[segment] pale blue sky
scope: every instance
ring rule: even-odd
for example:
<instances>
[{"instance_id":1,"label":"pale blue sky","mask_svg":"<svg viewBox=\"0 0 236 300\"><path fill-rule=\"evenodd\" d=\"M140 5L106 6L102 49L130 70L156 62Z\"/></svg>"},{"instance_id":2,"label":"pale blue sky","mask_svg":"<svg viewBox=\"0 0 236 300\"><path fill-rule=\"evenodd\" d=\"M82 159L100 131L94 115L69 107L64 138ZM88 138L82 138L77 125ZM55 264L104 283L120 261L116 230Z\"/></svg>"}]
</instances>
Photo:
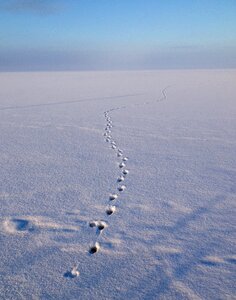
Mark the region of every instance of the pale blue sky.
<instances>
[{"instance_id":1,"label":"pale blue sky","mask_svg":"<svg viewBox=\"0 0 236 300\"><path fill-rule=\"evenodd\" d=\"M119 0L0 0L0 70L83 70L116 69L147 69L170 68L236 68L236 0Z\"/></svg>"}]
</instances>

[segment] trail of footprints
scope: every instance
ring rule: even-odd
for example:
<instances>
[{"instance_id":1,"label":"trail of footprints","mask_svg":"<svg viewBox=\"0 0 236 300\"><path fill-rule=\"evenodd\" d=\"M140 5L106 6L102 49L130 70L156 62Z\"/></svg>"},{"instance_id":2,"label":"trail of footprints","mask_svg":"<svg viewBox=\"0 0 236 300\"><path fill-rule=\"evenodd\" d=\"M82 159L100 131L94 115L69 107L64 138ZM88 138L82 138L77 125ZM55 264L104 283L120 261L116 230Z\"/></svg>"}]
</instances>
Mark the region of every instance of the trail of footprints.
<instances>
[{"instance_id":1,"label":"trail of footprints","mask_svg":"<svg viewBox=\"0 0 236 300\"><path fill-rule=\"evenodd\" d=\"M111 149L115 150L115 154L119 159L119 168L121 171L121 173L117 180L118 185L117 188L117 193L111 193L108 199L107 208L106 206L105 212L107 216L111 216L112 214L116 212L116 203L120 193L124 191L127 187L123 184L121 184L125 179L126 175L130 172L126 168L126 162L128 161L128 157L125 156L123 152L118 146L112 135L112 121L110 116L109 114L110 110L104 112L104 116L106 120L106 125L104 134L105 140L108 144L110 144ZM96 230L96 235L99 236L99 235L102 231L108 227L108 223L106 221L102 220L97 220L99 221L93 221L89 223L89 226L95 228ZM94 254L99 251L100 247L100 243L96 240L96 242L89 248L89 252L90 254Z\"/></svg>"},{"instance_id":2,"label":"trail of footprints","mask_svg":"<svg viewBox=\"0 0 236 300\"><path fill-rule=\"evenodd\" d=\"M117 203L120 194L126 189L126 185L124 183L126 177L129 173L129 170L125 167L128 160L128 157L124 155L123 150L119 148L117 143L114 139L112 135L112 127L113 127L111 118L109 114L110 111L115 110L113 109L104 112L104 116L106 121L106 125L105 130L103 135L105 138L105 142L109 144L111 149L114 150L115 154L119 161L117 162L119 163L118 167L120 171L120 175L117 179L117 193L112 193L108 196L107 205L104 211L107 217L108 217L115 213L117 209L116 203ZM97 220L89 222L89 227L96 229L96 237L94 243L89 247L88 252L90 255L94 255L100 250L101 246L99 242L98 243L98 238L103 231L108 227L108 222L104 220ZM78 272L77 266L73 266L72 270L65 274L65 277L74 278L80 275L79 270Z\"/></svg>"},{"instance_id":3,"label":"trail of footprints","mask_svg":"<svg viewBox=\"0 0 236 300\"><path fill-rule=\"evenodd\" d=\"M122 183L125 181L126 177L129 173L129 170L125 167L128 160L128 157L124 155L123 150L119 148L117 143L114 139L112 135L112 131L113 123L109 113L112 111L122 109L127 107L122 105L121 107L113 108L104 112L104 116L106 121L106 126L103 135L105 139L105 142L109 144L112 150L114 150L117 158L119 159L119 163L118 167L121 172L120 176L117 179L118 186L117 187L117 193L111 193L108 199L107 207L105 208L105 212L108 217L116 212L116 203L119 196L126 188L126 185ZM108 227L108 223L103 220L99 220L95 221L91 221L88 225L96 230L96 238L94 242L88 250L89 254L93 255L97 253L101 248L100 244L98 240L99 235ZM158 99L154 101L141 103L142 104L134 104L134 106L145 105L149 104L153 102L160 102L166 100L166 96L165 91L170 87L168 86L162 90L162 96ZM66 273L66 277L73 278L79 276L79 272L76 265L71 270L71 271Z\"/></svg>"}]
</instances>

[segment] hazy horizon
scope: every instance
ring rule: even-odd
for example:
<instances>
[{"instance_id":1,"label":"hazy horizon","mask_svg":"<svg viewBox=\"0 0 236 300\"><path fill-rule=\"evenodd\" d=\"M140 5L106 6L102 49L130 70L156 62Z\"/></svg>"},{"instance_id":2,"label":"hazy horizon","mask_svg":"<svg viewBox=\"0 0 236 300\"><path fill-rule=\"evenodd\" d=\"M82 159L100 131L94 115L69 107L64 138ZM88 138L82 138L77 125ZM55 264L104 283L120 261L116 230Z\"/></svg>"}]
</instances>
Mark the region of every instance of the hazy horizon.
<instances>
[{"instance_id":1,"label":"hazy horizon","mask_svg":"<svg viewBox=\"0 0 236 300\"><path fill-rule=\"evenodd\" d=\"M224 1L191 1L183 0L163 2L151 0L147 1L135 0L131 1L117 0L112 1L104 0L97 1L47 0L38 1L28 0L0 0L0 35L1 39L0 56L0 71L41 71L124 70L187 69L219 69L236 68L236 2L230 0Z\"/></svg>"}]
</instances>

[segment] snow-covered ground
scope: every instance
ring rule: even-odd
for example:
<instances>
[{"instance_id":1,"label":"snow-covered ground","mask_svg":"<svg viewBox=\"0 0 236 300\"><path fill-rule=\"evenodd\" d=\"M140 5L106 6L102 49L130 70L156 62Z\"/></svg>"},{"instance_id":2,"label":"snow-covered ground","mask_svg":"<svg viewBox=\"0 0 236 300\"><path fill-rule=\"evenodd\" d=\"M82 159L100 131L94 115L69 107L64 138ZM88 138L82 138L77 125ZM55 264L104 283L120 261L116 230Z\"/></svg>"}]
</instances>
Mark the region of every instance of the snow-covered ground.
<instances>
[{"instance_id":1,"label":"snow-covered ground","mask_svg":"<svg viewBox=\"0 0 236 300\"><path fill-rule=\"evenodd\" d=\"M231 70L185 71L25 73L0 73L0 238L1 248L0 271L0 299L216 299L236 299L236 247L235 243L236 187L236 70ZM107 215L108 206L112 204L111 215ZM118 194L117 198L110 201L111 194ZM118 187L124 185L124 190L118 191ZM129 174L121 175L125 169ZM123 181L117 182L119 175Z\"/></svg>"}]
</instances>

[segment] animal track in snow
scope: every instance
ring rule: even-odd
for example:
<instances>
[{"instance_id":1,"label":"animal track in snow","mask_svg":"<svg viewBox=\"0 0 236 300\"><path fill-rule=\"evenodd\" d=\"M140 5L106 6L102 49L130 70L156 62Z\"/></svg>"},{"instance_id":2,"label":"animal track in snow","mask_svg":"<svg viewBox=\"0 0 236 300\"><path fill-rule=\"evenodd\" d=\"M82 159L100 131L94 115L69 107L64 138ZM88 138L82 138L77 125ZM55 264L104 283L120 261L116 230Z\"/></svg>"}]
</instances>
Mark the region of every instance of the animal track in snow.
<instances>
[{"instance_id":1,"label":"animal track in snow","mask_svg":"<svg viewBox=\"0 0 236 300\"><path fill-rule=\"evenodd\" d=\"M25 217L20 216L22 217L8 218L4 219L3 222L3 227L5 232L12 234L24 234L34 231L32 232L37 233L40 231L55 232L55 231L60 232L75 232L79 230L79 226L69 225L63 224L55 222L53 219L47 217L37 216L23 216Z\"/></svg>"},{"instance_id":2,"label":"animal track in snow","mask_svg":"<svg viewBox=\"0 0 236 300\"><path fill-rule=\"evenodd\" d=\"M116 155L119 159L118 164L121 171L121 175L117 178L117 182L120 183L124 181L126 177L129 173L129 171L126 167L126 162L130 159L126 156L124 156L124 151L118 147L118 143L114 139L112 135L113 122L111 117L109 113L116 110L125 109L127 106L119 106L121 107L112 108L104 112L106 122L105 127L105 132L103 133L104 139L109 145L115 151ZM106 221L90 221L89 226L93 228L97 228L97 234L99 235L108 225ZM98 252L100 248L100 243L96 240L100 237L96 237L93 245L89 249L89 254L94 254ZM77 266L74 266L70 272L67 272L67 277L73 278L79 276L79 271L77 270ZM111 216L116 210L116 205L108 205L105 210L106 216ZM155 101L159 102L165 100L166 98L165 92L166 88L162 90L162 97ZM118 185L117 190L122 193L127 187L124 185ZM110 194L109 201L113 201L118 198L118 194ZM145 105L150 103L148 101L142 104ZM134 105L140 105L139 103Z\"/></svg>"},{"instance_id":3,"label":"animal track in snow","mask_svg":"<svg viewBox=\"0 0 236 300\"><path fill-rule=\"evenodd\" d=\"M119 165L120 168L122 168L126 166L124 162L121 162Z\"/></svg>"},{"instance_id":4,"label":"animal track in snow","mask_svg":"<svg viewBox=\"0 0 236 300\"><path fill-rule=\"evenodd\" d=\"M89 224L90 227L96 227L97 226L97 222L95 221L91 221Z\"/></svg>"},{"instance_id":5,"label":"animal track in snow","mask_svg":"<svg viewBox=\"0 0 236 300\"><path fill-rule=\"evenodd\" d=\"M113 200L117 199L118 195L116 194L112 194L109 196L109 200L113 201Z\"/></svg>"},{"instance_id":6,"label":"animal track in snow","mask_svg":"<svg viewBox=\"0 0 236 300\"><path fill-rule=\"evenodd\" d=\"M122 186L118 186L117 190L118 188L118 192L119 190L120 192L125 190L126 188L126 186L124 185L120 185Z\"/></svg>"},{"instance_id":7,"label":"animal track in snow","mask_svg":"<svg viewBox=\"0 0 236 300\"><path fill-rule=\"evenodd\" d=\"M100 247L99 243L97 242L92 246L90 247L89 252L90 254L94 254L99 251Z\"/></svg>"},{"instance_id":8,"label":"animal track in snow","mask_svg":"<svg viewBox=\"0 0 236 300\"><path fill-rule=\"evenodd\" d=\"M118 177L117 182L121 182L124 181L125 177L121 175L121 176Z\"/></svg>"},{"instance_id":9,"label":"animal track in snow","mask_svg":"<svg viewBox=\"0 0 236 300\"><path fill-rule=\"evenodd\" d=\"M4 226L7 232L8 231L10 233L24 232L28 232L33 230L32 224L27 220L25 219L18 218L15 218L7 220L4 222Z\"/></svg>"},{"instance_id":10,"label":"animal track in snow","mask_svg":"<svg viewBox=\"0 0 236 300\"><path fill-rule=\"evenodd\" d=\"M91 221L89 224L90 227L97 227L98 230L101 231L107 227L108 226L106 222L104 221Z\"/></svg>"},{"instance_id":11,"label":"animal track in snow","mask_svg":"<svg viewBox=\"0 0 236 300\"><path fill-rule=\"evenodd\" d=\"M115 212L116 208L115 206L109 206L106 210L106 214L109 215L111 215Z\"/></svg>"},{"instance_id":12,"label":"animal track in snow","mask_svg":"<svg viewBox=\"0 0 236 300\"><path fill-rule=\"evenodd\" d=\"M129 174L129 170L125 169L121 172L125 175Z\"/></svg>"},{"instance_id":13,"label":"animal track in snow","mask_svg":"<svg viewBox=\"0 0 236 300\"><path fill-rule=\"evenodd\" d=\"M77 268L78 268L78 266L74 266L71 270L71 271L66 272L64 275L64 277L73 278L77 277L81 274L80 273Z\"/></svg>"},{"instance_id":14,"label":"animal track in snow","mask_svg":"<svg viewBox=\"0 0 236 300\"><path fill-rule=\"evenodd\" d=\"M102 221L100 221L97 226L98 230L101 231L103 230L108 226L106 222Z\"/></svg>"}]
</instances>

